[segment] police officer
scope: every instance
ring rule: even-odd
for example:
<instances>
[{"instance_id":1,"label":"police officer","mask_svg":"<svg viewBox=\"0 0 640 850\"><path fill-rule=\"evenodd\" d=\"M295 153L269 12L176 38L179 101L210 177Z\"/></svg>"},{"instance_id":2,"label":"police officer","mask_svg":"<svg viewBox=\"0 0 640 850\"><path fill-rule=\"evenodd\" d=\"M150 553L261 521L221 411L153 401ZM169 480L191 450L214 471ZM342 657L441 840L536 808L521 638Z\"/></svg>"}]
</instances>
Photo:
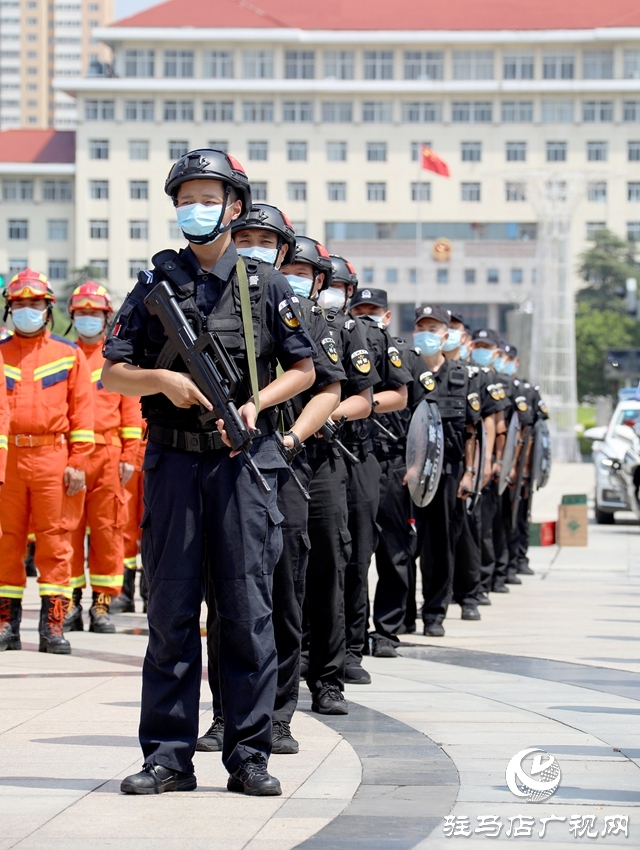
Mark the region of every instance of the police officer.
<instances>
[{"instance_id":1,"label":"police officer","mask_svg":"<svg viewBox=\"0 0 640 850\"><path fill-rule=\"evenodd\" d=\"M420 561L424 601L422 612L425 636L436 637L445 635L443 624L452 595L455 559L455 544L460 533L465 498L472 488L476 442L475 431L480 413L480 406L477 381L466 365L446 358L441 350L448 338L450 312L437 305L427 304L416 308L414 342L422 353L425 368L419 379L428 399L437 403L443 423L444 437L444 457L443 470L435 495L428 506L418 512Z\"/></svg>"},{"instance_id":2,"label":"police officer","mask_svg":"<svg viewBox=\"0 0 640 850\"><path fill-rule=\"evenodd\" d=\"M278 682L273 717L273 754L296 754L299 750L299 744L292 736L290 723L298 702L302 622L302 608L309 549L308 524L308 502L294 478L284 473L278 485L278 506L282 514L283 550L274 571L273 588L274 607L273 620L278 662ZM341 381L347 380L341 363L330 356L333 352L321 343L330 334L321 310L311 300L313 280L290 274L289 282L317 350L314 356L315 381L311 389L281 406L283 443L292 457L293 466L301 486L308 489L311 476L303 445L304 441L323 426L340 402ZM232 234L238 253L252 262L266 263L278 269L288 256L296 256L296 237L290 222L284 213L268 204L255 204L243 218L233 223ZM218 620L212 592L208 599L207 637L210 686L213 698L214 720L207 733L198 740L197 749L204 751L221 751L224 726L221 706L218 667ZM317 255L317 242L301 237L301 256L306 249Z\"/></svg>"},{"instance_id":3,"label":"police officer","mask_svg":"<svg viewBox=\"0 0 640 850\"><path fill-rule=\"evenodd\" d=\"M313 438L307 441L307 454L312 473L308 531L311 547L308 566L305 604L308 626L304 647L308 656L306 680L312 695L312 710L321 714L347 715L348 707L343 695L345 671L346 640L344 599L346 566L351 553L351 536L348 524L347 495L347 467L342 451L334 442ZM362 420L371 414L372 388L379 379L356 321L343 313L349 291L358 284L353 266L340 258L325 256L327 249L314 241L299 236L294 261L283 269L291 282L293 275L313 281L313 293L319 290L318 303L324 312L330 334L320 343L331 358L342 363L347 377L340 404L331 417L335 425ZM344 430L339 430L339 438L344 437Z\"/></svg>"},{"instance_id":4,"label":"police officer","mask_svg":"<svg viewBox=\"0 0 640 850\"><path fill-rule=\"evenodd\" d=\"M107 390L141 396L150 434L144 464L143 562L149 583L149 643L143 670L140 739L145 761L142 771L125 779L120 787L126 793L143 794L196 788L192 759L198 735L201 653L199 615L206 578L213 582L220 625L220 679L225 726L222 759L230 774L227 789L253 795L280 795L280 783L266 771L272 740L271 720L277 681L277 662L272 620L272 574L282 549L281 514L277 506L276 478L284 463L276 445L270 409L313 385L313 348L290 296L287 281L268 266L254 268L238 257L230 232L231 223L252 207L248 178L238 161L219 151L204 149L185 154L171 169L165 184L189 247L179 253L165 250L153 258L154 269L140 273L137 284L123 304L105 348L106 365L102 377ZM167 341L161 322L150 315L143 301L160 280L168 283L197 334L216 331L243 376L234 398L243 422L263 435L252 444L251 455L270 488L268 493L258 486L244 458L227 450L228 440L221 419L214 425L203 425L200 413L213 407L185 372L185 365L175 358L169 368L153 369ZM273 382L276 358L284 371Z\"/></svg>"}]
</instances>

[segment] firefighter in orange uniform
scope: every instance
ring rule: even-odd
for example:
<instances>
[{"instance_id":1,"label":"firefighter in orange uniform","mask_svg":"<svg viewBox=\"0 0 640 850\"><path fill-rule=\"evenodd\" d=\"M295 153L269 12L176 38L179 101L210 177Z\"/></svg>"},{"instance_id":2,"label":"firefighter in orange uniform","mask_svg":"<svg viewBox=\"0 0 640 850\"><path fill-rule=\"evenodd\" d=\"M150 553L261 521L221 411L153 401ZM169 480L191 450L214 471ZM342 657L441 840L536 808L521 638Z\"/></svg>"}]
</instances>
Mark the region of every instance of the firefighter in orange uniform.
<instances>
[{"instance_id":1,"label":"firefighter in orange uniform","mask_svg":"<svg viewBox=\"0 0 640 850\"><path fill-rule=\"evenodd\" d=\"M85 467L94 445L93 412L89 372L85 356L76 345L51 333L48 328L55 297L45 276L28 268L13 277L4 294L15 328L15 334L0 342L10 413L6 478L0 497L3 536L0 540L0 610L10 609L10 628L0 631L0 649L20 649L21 605L26 579L23 561L30 519L36 536L41 603L39 649L43 652L68 654L72 649L63 635L63 622L71 592L72 533L82 516L85 491Z\"/></svg>"},{"instance_id":2,"label":"firefighter in orange uniform","mask_svg":"<svg viewBox=\"0 0 640 850\"><path fill-rule=\"evenodd\" d=\"M112 613L135 613L135 583L137 567L137 557L140 551L141 533L141 525L143 514L143 479L142 466L147 440L140 440L134 473L125 488L128 495L128 517L123 531L124 537L124 577L122 594L112 601ZM144 575L141 570L140 590L143 600L143 612L146 613L146 586L144 582Z\"/></svg>"},{"instance_id":3,"label":"firefighter in orange uniform","mask_svg":"<svg viewBox=\"0 0 640 850\"><path fill-rule=\"evenodd\" d=\"M79 337L78 345L86 357L90 371L94 409L95 447L88 460L86 475L86 495L84 516L72 536L73 554L71 585L74 593L65 622L64 631L83 631L81 597L85 584L85 528L89 527L89 579L93 593L89 631L102 633L115 633L115 628L109 616L110 600L122 592L124 563L124 543L123 532L127 517L125 486L134 474L142 431L139 399L104 390L101 380L103 362L102 347L107 325L113 311L111 298L104 287L90 280L73 290L68 308Z\"/></svg>"}]
</instances>

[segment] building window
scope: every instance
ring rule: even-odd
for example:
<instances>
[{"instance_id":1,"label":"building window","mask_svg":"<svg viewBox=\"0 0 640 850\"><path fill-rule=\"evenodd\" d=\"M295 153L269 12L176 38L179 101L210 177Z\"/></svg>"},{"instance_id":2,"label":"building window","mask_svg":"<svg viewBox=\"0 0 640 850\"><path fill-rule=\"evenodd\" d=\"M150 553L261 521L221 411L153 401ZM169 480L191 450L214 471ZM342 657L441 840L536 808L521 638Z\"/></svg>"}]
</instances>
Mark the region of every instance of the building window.
<instances>
[{"instance_id":1,"label":"building window","mask_svg":"<svg viewBox=\"0 0 640 850\"><path fill-rule=\"evenodd\" d=\"M348 80L354 79L355 56L353 51L331 50L324 53L324 77L333 79Z\"/></svg>"},{"instance_id":2,"label":"building window","mask_svg":"<svg viewBox=\"0 0 640 850\"><path fill-rule=\"evenodd\" d=\"M129 182L129 195L131 200L148 200L148 180L135 180Z\"/></svg>"},{"instance_id":3,"label":"building window","mask_svg":"<svg viewBox=\"0 0 640 850\"><path fill-rule=\"evenodd\" d=\"M73 200L73 185L71 181L67 180L44 180L42 185L43 191L43 200L48 201L63 201L67 202Z\"/></svg>"},{"instance_id":4,"label":"building window","mask_svg":"<svg viewBox=\"0 0 640 850\"><path fill-rule=\"evenodd\" d=\"M290 51L285 51L285 79L315 79L315 52L306 50L292 50Z\"/></svg>"},{"instance_id":5,"label":"building window","mask_svg":"<svg viewBox=\"0 0 640 850\"><path fill-rule=\"evenodd\" d=\"M228 153L228 148L229 146L227 141L213 140L208 143L209 149L214 150L220 151L224 153Z\"/></svg>"},{"instance_id":6,"label":"building window","mask_svg":"<svg viewBox=\"0 0 640 850\"><path fill-rule=\"evenodd\" d=\"M405 51L404 56L404 79L409 80L443 80L444 58L444 53L441 51Z\"/></svg>"},{"instance_id":7,"label":"building window","mask_svg":"<svg viewBox=\"0 0 640 850\"><path fill-rule=\"evenodd\" d=\"M386 183L382 182L367 182L367 201L382 202L386 201Z\"/></svg>"},{"instance_id":8,"label":"building window","mask_svg":"<svg viewBox=\"0 0 640 850\"><path fill-rule=\"evenodd\" d=\"M255 161L267 161L268 157L268 141L249 141L247 144L248 159Z\"/></svg>"},{"instance_id":9,"label":"building window","mask_svg":"<svg viewBox=\"0 0 640 850\"><path fill-rule=\"evenodd\" d=\"M499 284L499 270L494 268L489 268L491 269L487 269L487 284Z\"/></svg>"},{"instance_id":10,"label":"building window","mask_svg":"<svg viewBox=\"0 0 640 850\"><path fill-rule=\"evenodd\" d=\"M329 201L346 201L346 182L327 182L327 196Z\"/></svg>"},{"instance_id":11,"label":"building window","mask_svg":"<svg viewBox=\"0 0 640 850\"><path fill-rule=\"evenodd\" d=\"M586 222L586 240L594 240L597 233L606 229L606 222Z\"/></svg>"},{"instance_id":12,"label":"building window","mask_svg":"<svg viewBox=\"0 0 640 850\"><path fill-rule=\"evenodd\" d=\"M466 123L471 121L471 102L453 102L452 107L452 121L456 123Z\"/></svg>"},{"instance_id":13,"label":"building window","mask_svg":"<svg viewBox=\"0 0 640 850\"><path fill-rule=\"evenodd\" d=\"M552 101L542 100L542 123L562 123L573 122L574 118L574 105L573 101Z\"/></svg>"},{"instance_id":14,"label":"building window","mask_svg":"<svg viewBox=\"0 0 640 850\"><path fill-rule=\"evenodd\" d=\"M149 160L149 142L146 140L129 140L128 145L129 160Z\"/></svg>"},{"instance_id":15,"label":"building window","mask_svg":"<svg viewBox=\"0 0 640 850\"><path fill-rule=\"evenodd\" d=\"M108 259L90 259L89 264L95 271L95 276L101 279L108 279Z\"/></svg>"},{"instance_id":16,"label":"building window","mask_svg":"<svg viewBox=\"0 0 640 850\"><path fill-rule=\"evenodd\" d=\"M402 121L406 123L427 123L440 122L442 119L442 104L438 102L433 102L427 101L425 102L406 102L402 104Z\"/></svg>"},{"instance_id":17,"label":"building window","mask_svg":"<svg viewBox=\"0 0 640 850\"><path fill-rule=\"evenodd\" d=\"M613 121L613 101L583 101L583 122L609 122Z\"/></svg>"},{"instance_id":18,"label":"building window","mask_svg":"<svg viewBox=\"0 0 640 850\"><path fill-rule=\"evenodd\" d=\"M526 193L525 184L521 182L506 182L505 186L506 190L506 201L511 202L526 201Z\"/></svg>"},{"instance_id":19,"label":"building window","mask_svg":"<svg viewBox=\"0 0 640 850\"><path fill-rule=\"evenodd\" d=\"M164 76L168 78L192 78L194 75L194 53L190 50L166 50L164 53Z\"/></svg>"},{"instance_id":20,"label":"building window","mask_svg":"<svg viewBox=\"0 0 640 850\"><path fill-rule=\"evenodd\" d=\"M306 201L307 197L307 182L300 181L296 182L287 182L287 192L288 200L293 201Z\"/></svg>"},{"instance_id":21,"label":"building window","mask_svg":"<svg viewBox=\"0 0 640 850\"><path fill-rule=\"evenodd\" d=\"M411 187L411 199L415 202L426 202L431 201L431 182L412 182Z\"/></svg>"},{"instance_id":22,"label":"building window","mask_svg":"<svg viewBox=\"0 0 640 850\"><path fill-rule=\"evenodd\" d=\"M293 228L296 235L301 236L305 236L307 231L306 221L299 220L301 221L292 221L291 223Z\"/></svg>"},{"instance_id":23,"label":"building window","mask_svg":"<svg viewBox=\"0 0 640 850\"><path fill-rule=\"evenodd\" d=\"M323 123L351 123L353 119L353 104L348 101L330 101L322 103L322 119Z\"/></svg>"},{"instance_id":24,"label":"building window","mask_svg":"<svg viewBox=\"0 0 640 850\"><path fill-rule=\"evenodd\" d=\"M591 141L587 143L587 157L588 161L607 161L608 157L608 143L604 141Z\"/></svg>"},{"instance_id":25,"label":"building window","mask_svg":"<svg viewBox=\"0 0 640 850\"><path fill-rule=\"evenodd\" d=\"M203 103L203 121L226 122L234 121L234 105L233 101L207 101Z\"/></svg>"},{"instance_id":26,"label":"building window","mask_svg":"<svg viewBox=\"0 0 640 850\"><path fill-rule=\"evenodd\" d=\"M520 268L512 268L510 274L510 280L511 284L518 285L523 283L523 270Z\"/></svg>"},{"instance_id":27,"label":"building window","mask_svg":"<svg viewBox=\"0 0 640 850\"><path fill-rule=\"evenodd\" d=\"M8 259L8 273L9 279L23 270L28 266L28 261L26 258Z\"/></svg>"},{"instance_id":28,"label":"building window","mask_svg":"<svg viewBox=\"0 0 640 850\"><path fill-rule=\"evenodd\" d=\"M408 283L413 284L417 284L419 279L418 270L416 267L412 267L407 270ZM412 328L413 326L413 317L412 319Z\"/></svg>"},{"instance_id":29,"label":"building window","mask_svg":"<svg viewBox=\"0 0 640 850\"><path fill-rule=\"evenodd\" d=\"M481 183L473 183L463 182L461 185L461 201L468 201L479 202L481 199Z\"/></svg>"},{"instance_id":30,"label":"building window","mask_svg":"<svg viewBox=\"0 0 640 850\"><path fill-rule=\"evenodd\" d=\"M233 78L234 74L233 65L233 54L231 51L217 50L203 52L203 76L207 78L226 79Z\"/></svg>"},{"instance_id":31,"label":"building window","mask_svg":"<svg viewBox=\"0 0 640 850\"><path fill-rule=\"evenodd\" d=\"M629 201L640 201L640 182L629 182L627 185L627 195Z\"/></svg>"},{"instance_id":32,"label":"building window","mask_svg":"<svg viewBox=\"0 0 640 850\"><path fill-rule=\"evenodd\" d=\"M283 101L283 122L296 123L313 122L313 101Z\"/></svg>"},{"instance_id":33,"label":"building window","mask_svg":"<svg viewBox=\"0 0 640 850\"><path fill-rule=\"evenodd\" d=\"M546 158L548 162L564 162L567 158L567 142L562 142L550 141L546 143Z\"/></svg>"},{"instance_id":34,"label":"building window","mask_svg":"<svg viewBox=\"0 0 640 850\"><path fill-rule=\"evenodd\" d=\"M8 238L11 240L24 240L28 239L28 221L26 220L8 219Z\"/></svg>"},{"instance_id":35,"label":"building window","mask_svg":"<svg viewBox=\"0 0 640 850\"><path fill-rule=\"evenodd\" d=\"M393 119L393 103L390 101L365 101L362 105L362 121L366 123L390 123Z\"/></svg>"},{"instance_id":36,"label":"building window","mask_svg":"<svg viewBox=\"0 0 640 850\"><path fill-rule=\"evenodd\" d=\"M640 161L640 141L628 141L628 161Z\"/></svg>"},{"instance_id":37,"label":"building window","mask_svg":"<svg viewBox=\"0 0 640 850\"><path fill-rule=\"evenodd\" d=\"M374 282L374 269L370 267L363 268L363 283L370 284Z\"/></svg>"},{"instance_id":38,"label":"building window","mask_svg":"<svg viewBox=\"0 0 640 850\"><path fill-rule=\"evenodd\" d=\"M146 260L141 259L137 260L129 260L129 279L136 279L139 273L147 269L148 265Z\"/></svg>"},{"instance_id":39,"label":"building window","mask_svg":"<svg viewBox=\"0 0 640 850\"><path fill-rule=\"evenodd\" d=\"M89 140L88 144L89 152L89 158L95 160L100 160L98 159L107 160L109 157L109 140Z\"/></svg>"},{"instance_id":40,"label":"building window","mask_svg":"<svg viewBox=\"0 0 640 850\"><path fill-rule=\"evenodd\" d=\"M145 101L127 100L125 104L124 112L126 121L154 121L155 106L154 101L144 100Z\"/></svg>"},{"instance_id":41,"label":"building window","mask_svg":"<svg viewBox=\"0 0 640 850\"><path fill-rule=\"evenodd\" d=\"M461 160L469 162L480 162L482 157L482 142L461 142Z\"/></svg>"},{"instance_id":42,"label":"building window","mask_svg":"<svg viewBox=\"0 0 640 850\"><path fill-rule=\"evenodd\" d=\"M627 236L628 240L640 241L640 220L635 222L627 222Z\"/></svg>"},{"instance_id":43,"label":"building window","mask_svg":"<svg viewBox=\"0 0 640 850\"><path fill-rule=\"evenodd\" d=\"M168 143L168 155L171 160L177 160L186 155L189 149L189 143L185 140L170 140Z\"/></svg>"},{"instance_id":44,"label":"building window","mask_svg":"<svg viewBox=\"0 0 640 850\"><path fill-rule=\"evenodd\" d=\"M267 182L258 182L252 181L251 186L252 197L254 201L267 201Z\"/></svg>"},{"instance_id":45,"label":"building window","mask_svg":"<svg viewBox=\"0 0 640 850\"><path fill-rule=\"evenodd\" d=\"M129 222L129 235L130 239L139 240L148 239L148 221L144 220L133 220Z\"/></svg>"},{"instance_id":46,"label":"building window","mask_svg":"<svg viewBox=\"0 0 640 850\"><path fill-rule=\"evenodd\" d=\"M47 232L49 241L68 241L68 220L53 219L47 221Z\"/></svg>"},{"instance_id":47,"label":"building window","mask_svg":"<svg viewBox=\"0 0 640 850\"><path fill-rule=\"evenodd\" d=\"M115 110L114 108L114 100L87 100L85 103L85 120L113 120Z\"/></svg>"},{"instance_id":48,"label":"building window","mask_svg":"<svg viewBox=\"0 0 640 850\"><path fill-rule=\"evenodd\" d=\"M269 79L273 78L274 72L273 50L248 50L243 52L243 77L250 79Z\"/></svg>"},{"instance_id":49,"label":"building window","mask_svg":"<svg viewBox=\"0 0 640 850\"><path fill-rule=\"evenodd\" d=\"M574 79L574 68L575 60L573 54L565 53L548 53L543 56L543 79Z\"/></svg>"},{"instance_id":50,"label":"building window","mask_svg":"<svg viewBox=\"0 0 640 850\"><path fill-rule=\"evenodd\" d=\"M506 123L531 123L533 120L533 101L504 101L502 104L502 121Z\"/></svg>"},{"instance_id":51,"label":"building window","mask_svg":"<svg viewBox=\"0 0 640 850\"><path fill-rule=\"evenodd\" d=\"M464 284L476 284L476 270L468 268L464 270Z\"/></svg>"},{"instance_id":52,"label":"building window","mask_svg":"<svg viewBox=\"0 0 640 850\"><path fill-rule=\"evenodd\" d=\"M398 282L398 268L385 268L385 283L390 284L394 284Z\"/></svg>"},{"instance_id":53,"label":"building window","mask_svg":"<svg viewBox=\"0 0 640 850\"><path fill-rule=\"evenodd\" d=\"M623 104L623 120L626 122L636 122L640 121L640 101L625 101Z\"/></svg>"},{"instance_id":54,"label":"building window","mask_svg":"<svg viewBox=\"0 0 640 850\"><path fill-rule=\"evenodd\" d=\"M623 74L624 78L631 79L640 79L640 50L636 49L625 49L624 53Z\"/></svg>"},{"instance_id":55,"label":"building window","mask_svg":"<svg viewBox=\"0 0 640 850\"><path fill-rule=\"evenodd\" d=\"M503 78L508 79L529 80L534 78L534 56L531 54L504 54L503 59Z\"/></svg>"},{"instance_id":56,"label":"building window","mask_svg":"<svg viewBox=\"0 0 640 850\"><path fill-rule=\"evenodd\" d=\"M109 229L107 220L90 220L89 225L89 233L91 239L107 239Z\"/></svg>"},{"instance_id":57,"label":"building window","mask_svg":"<svg viewBox=\"0 0 640 850\"><path fill-rule=\"evenodd\" d=\"M109 195L109 182L106 180L89 180L90 199L108 199Z\"/></svg>"},{"instance_id":58,"label":"building window","mask_svg":"<svg viewBox=\"0 0 640 850\"><path fill-rule=\"evenodd\" d=\"M34 185L33 180L28 179L22 180L16 180L6 179L2 181L2 196L4 201L29 201L33 200L34 192Z\"/></svg>"},{"instance_id":59,"label":"building window","mask_svg":"<svg viewBox=\"0 0 640 850\"><path fill-rule=\"evenodd\" d=\"M194 117L194 105L193 101L164 101L164 121L193 121Z\"/></svg>"},{"instance_id":60,"label":"building window","mask_svg":"<svg viewBox=\"0 0 640 850\"><path fill-rule=\"evenodd\" d=\"M368 80L389 80L393 79L393 51L378 50L372 51L364 51L364 78Z\"/></svg>"},{"instance_id":61,"label":"building window","mask_svg":"<svg viewBox=\"0 0 640 850\"><path fill-rule=\"evenodd\" d=\"M386 142L370 142L366 144L366 157L368 162L387 162L387 146Z\"/></svg>"},{"instance_id":62,"label":"building window","mask_svg":"<svg viewBox=\"0 0 640 850\"><path fill-rule=\"evenodd\" d=\"M613 79L613 50L585 50L583 53L583 75L584 79Z\"/></svg>"},{"instance_id":63,"label":"building window","mask_svg":"<svg viewBox=\"0 0 640 850\"><path fill-rule=\"evenodd\" d=\"M506 142L506 161L515 161L522 162L526 161L527 155L527 142Z\"/></svg>"},{"instance_id":64,"label":"building window","mask_svg":"<svg viewBox=\"0 0 640 850\"><path fill-rule=\"evenodd\" d=\"M422 151L423 147L431 148L431 141L427 141L423 142L410 142L410 157L412 162L417 162L422 160Z\"/></svg>"},{"instance_id":65,"label":"building window","mask_svg":"<svg viewBox=\"0 0 640 850\"><path fill-rule=\"evenodd\" d=\"M168 238L172 240L180 239L184 238L180 227L177 222L178 221L173 220L168 222Z\"/></svg>"},{"instance_id":66,"label":"building window","mask_svg":"<svg viewBox=\"0 0 640 850\"><path fill-rule=\"evenodd\" d=\"M347 161L347 142L326 142L326 151L327 161L339 161L343 162Z\"/></svg>"},{"instance_id":67,"label":"building window","mask_svg":"<svg viewBox=\"0 0 640 850\"><path fill-rule=\"evenodd\" d=\"M445 267L439 267L436 271L436 282L439 284L447 284L449 281L449 269Z\"/></svg>"},{"instance_id":68,"label":"building window","mask_svg":"<svg viewBox=\"0 0 640 850\"><path fill-rule=\"evenodd\" d=\"M453 76L454 80L484 80L493 79L493 51L489 50L453 50Z\"/></svg>"},{"instance_id":69,"label":"building window","mask_svg":"<svg viewBox=\"0 0 640 850\"><path fill-rule=\"evenodd\" d=\"M479 123L488 123L492 121L492 102L453 102L452 107L452 121L456 123L464 123L472 121Z\"/></svg>"},{"instance_id":70,"label":"building window","mask_svg":"<svg viewBox=\"0 0 640 850\"><path fill-rule=\"evenodd\" d=\"M67 278L68 270L68 260L51 260L49 260L48 269L48 276L50 280L64 280Z\"/></svg>"},{"instance_id":71,"label":"building window","mask_svg":"<svg viewBox=\"0 0 640 850\"><path fill-rule=\"evenodd\" d=\"M151 50L125 50L124 57L125 73L125 77L141 77L146 78L155 76L155 51Z\"/></svg>"},{"instance_id":72,"label":"building window","mask_svg":"<svg viewBox=\"0 0 640 850\"><path fill-rule=\"evenodd\" d=\"M606 202L607 198L607 183L602 181L597 181L587 183L587 196L589 201L596 202Z\"/></svg>"},{"instance_id":73,"label":"building window","mask_svg":"<svg viewBox=\"0 0 640 850\"><path fill-rule=\"evenodd\" d=\"M287 157L288 161L307 161L307 141L292 141L287 143Z\"/></svg>"}]
</instances>

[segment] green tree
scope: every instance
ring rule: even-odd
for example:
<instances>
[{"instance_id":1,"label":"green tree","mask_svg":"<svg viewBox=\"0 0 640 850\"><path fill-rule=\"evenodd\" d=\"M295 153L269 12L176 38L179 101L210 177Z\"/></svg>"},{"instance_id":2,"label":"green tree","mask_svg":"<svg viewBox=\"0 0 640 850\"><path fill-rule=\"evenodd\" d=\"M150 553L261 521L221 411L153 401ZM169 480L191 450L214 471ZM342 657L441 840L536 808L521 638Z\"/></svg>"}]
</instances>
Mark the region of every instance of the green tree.
<instances>
[{"instance_id":1,"label":"green tree","mask_svg":"<svg viewBox=\"0 0 640 850\"><path fill-rule=\"evenodd\" d=\"M604 229L596 232L593 240L594 244L580 255L578 272L586 284L577 294L578 304L584 304L603 310L624 313L625 307L626 278L639 277L640 267L636 258L636 243L631 240L624 240L608 230Z\"/></svg>"},{"instance_id":2,"label":"green tree","mask_svg":"<svg viewBox=\"0 0 640 850\"><path fill-rule=\"evenodd\" d=\"M578 304L575 323L576 341L578 398L582 399L595 396L613 394L613 382L605 377L604 370L607 350L613 348L632 348L640 345L640 327L636 320L621 313L614 309L601 310L588 303L583 302Z\"/></svg>"}]
</instances>

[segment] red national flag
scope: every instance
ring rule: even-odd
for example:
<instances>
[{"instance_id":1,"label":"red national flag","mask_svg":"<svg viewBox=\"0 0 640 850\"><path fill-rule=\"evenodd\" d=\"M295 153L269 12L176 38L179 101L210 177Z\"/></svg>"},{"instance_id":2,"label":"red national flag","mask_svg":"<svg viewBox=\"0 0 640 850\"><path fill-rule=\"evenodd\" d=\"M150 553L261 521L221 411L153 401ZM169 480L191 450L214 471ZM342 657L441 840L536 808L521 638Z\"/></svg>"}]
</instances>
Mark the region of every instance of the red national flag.
<instances>
[{"instance_id":1,"label":"red national flag","mask_svg":"<svg viewBox=\"0 0 640 850\"><path fill-rule=\"evenodd\" d=\"M449 169L446 163L440 158L427 146L423 145L421 150L422 152L422 162L421 167L425 170L429 170L446 177L450 177Z\"/></svg>"}]
</instances>

